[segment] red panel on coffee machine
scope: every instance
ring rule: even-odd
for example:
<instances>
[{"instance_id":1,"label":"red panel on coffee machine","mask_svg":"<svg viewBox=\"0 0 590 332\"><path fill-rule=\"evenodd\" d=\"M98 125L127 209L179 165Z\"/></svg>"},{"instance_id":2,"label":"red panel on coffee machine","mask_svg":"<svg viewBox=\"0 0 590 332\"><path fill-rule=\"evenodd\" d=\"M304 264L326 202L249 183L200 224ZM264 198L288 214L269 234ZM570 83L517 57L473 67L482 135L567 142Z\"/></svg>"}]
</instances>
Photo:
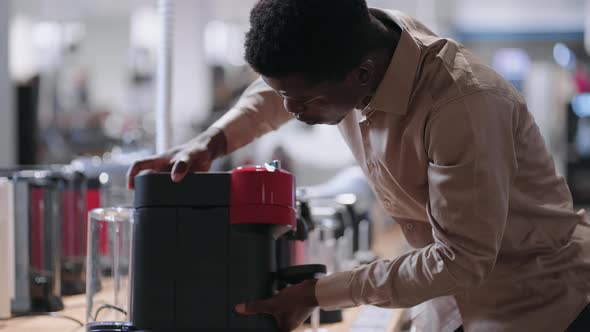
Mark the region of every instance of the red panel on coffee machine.
<instances>
[{"instance_id":1,"label":"red panel on coffee machine","mask_svg":"<svg viewBox=\"0 0 590 332\"><path fill-rule=\"evenodd\" d=\"M269 224L296 227L295 208L295 180L292 174L281 169L277 160L271 163L257 166L239 167L233 170L231 174L230 224Z\"/></svg>"}]
</instances>

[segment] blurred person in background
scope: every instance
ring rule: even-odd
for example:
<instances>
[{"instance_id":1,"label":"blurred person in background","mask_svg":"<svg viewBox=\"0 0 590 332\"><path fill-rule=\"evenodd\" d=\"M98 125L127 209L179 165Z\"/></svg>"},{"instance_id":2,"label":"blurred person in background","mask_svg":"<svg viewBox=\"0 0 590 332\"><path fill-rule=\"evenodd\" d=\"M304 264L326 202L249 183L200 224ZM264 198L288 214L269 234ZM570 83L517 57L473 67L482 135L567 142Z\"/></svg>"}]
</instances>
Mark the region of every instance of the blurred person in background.
<instances>
[{"instance_id":1,"label":"blurred person in background","mask_svg":"<svg viewBox=\"0 0 590 332\"><path fill-rule=\"evenodd\" d=\"M171 171L172 181L180 181L188 172L208 170L213 159L228 154L294 118L308 124L336 124L387 212L399 222L406 238L415 249L392 260L384 260L285 288L273 298L237 305L236 310L243 314L269 314L275 317L281 330L289 331L305 320L317 305L327 310L364 305L398 308L427 303L441 318L435 331L590 331L590 232L581 212L574 211L569 189L558 173L522 96L508 82L454 40L438 37L420 22L398 11L368 8L364 0L260 0L250 13L251 28L246 37L246 61L261 75L225 115L195 139L164 154L136 162L129 171L129 187L133 187L133 177L143 170ZM413 324L420 330L420 319L429 319L418 315Z\"/></svg>"}]
</instances>

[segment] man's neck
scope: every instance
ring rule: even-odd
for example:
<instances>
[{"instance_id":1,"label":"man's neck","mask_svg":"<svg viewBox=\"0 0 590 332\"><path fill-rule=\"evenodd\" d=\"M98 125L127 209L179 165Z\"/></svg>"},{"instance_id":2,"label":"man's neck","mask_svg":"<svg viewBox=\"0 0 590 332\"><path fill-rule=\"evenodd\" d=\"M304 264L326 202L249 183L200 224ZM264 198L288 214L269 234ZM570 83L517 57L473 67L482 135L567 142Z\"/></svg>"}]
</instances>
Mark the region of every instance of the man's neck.
<instances>
[{"instance_id":1,"label":"man's neck","mask_svg":"<svg viewBox=\"0 0 590 332\"><path fill-rule=\"evenodd\" d=\"M372 36L367 36L373 40L371 47L372 50L366 54L366 58L371 59L374 64L374 74L366 89L365 96L356 108L362 110L369 104L386 74L401 36L401 29L396 23L383 13L377 10L371 10L370 14L372 27L371 32Z\"/></svg>"},{"instance_id":2,"label":"man's neck","mask_svg":"<svg viewBox=\"0 0 590 332\"><path fill-rule=\"evenodd\" d=\"M400 38L400 31L395 22L389 21L385 24L382 17L377 17L371 13L371 19L375 32L382 34L383 38L378 38L381 42L375 50L371 51L369 56L375 62L375 74L370 86L370 94L374 95L383 79L391 62Z\"/></svg>"},{"instance_id":3,"label":"man's neck","mask_svg":"<svg viewBox=\"0 0 590 332\"><path fill-rule=\"evenodd\" d=\"M368 56L371 60L372 59L375 65L375 73L372 80L367 86L367 91L365 92L365 96L357 107L357 109L361 110L365 108L370 102L375 94L385 75L389 66L391 59L390 53L386 50L376 50L371 52Z\"/></svg>"}]
</instances>

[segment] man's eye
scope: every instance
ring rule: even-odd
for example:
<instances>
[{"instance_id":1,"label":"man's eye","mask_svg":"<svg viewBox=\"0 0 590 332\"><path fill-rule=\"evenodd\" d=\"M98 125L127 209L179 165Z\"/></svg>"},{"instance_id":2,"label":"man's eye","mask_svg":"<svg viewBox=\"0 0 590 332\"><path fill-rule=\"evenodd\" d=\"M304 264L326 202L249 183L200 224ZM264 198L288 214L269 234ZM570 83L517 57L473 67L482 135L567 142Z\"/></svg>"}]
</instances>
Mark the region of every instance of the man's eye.
<instances>
[{"instance_id":1,"label":"man's eye","mask_svg":"<svg viewBox=\"0 0 590 332\"><path fill-rule=\"evenodd\" d=\"M316 104L322 99L320 98L315 98L313 99L312 99L304 103L305 105Z\"/></svg>"}]
</instances>

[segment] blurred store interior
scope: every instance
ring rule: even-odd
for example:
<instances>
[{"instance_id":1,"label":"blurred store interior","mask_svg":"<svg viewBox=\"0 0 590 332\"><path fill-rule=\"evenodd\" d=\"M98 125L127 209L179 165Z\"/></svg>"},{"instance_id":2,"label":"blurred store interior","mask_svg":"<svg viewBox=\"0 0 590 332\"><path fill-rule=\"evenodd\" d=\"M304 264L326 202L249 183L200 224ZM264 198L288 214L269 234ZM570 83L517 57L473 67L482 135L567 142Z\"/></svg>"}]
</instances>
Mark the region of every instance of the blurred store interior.
<instances>
[{"instance_id":1,"label":"blurred store interior","mask_svg":"<svg viewBox=\"0 0 590 332\"><path fill-rule=\"evenodd\" d=\"M44 165L65 165L84 174L88 181L88 189L99 187L100 203L87 200L83 213L96 206L131 206L133 193L126 189L125 173L133 160L155 153L156 66L162 30L155 0L2 0L0 4L0 169L11 169L23 164L32 169L42 169ZM367 0L370 6L398 9L418 18L440 35L460 41L511 82L524 95L560 171L568 182L575 204L582 207L590 203L590 0ZM243 60L244 35L248 28L248 14L256 0L175 0L174 4L171 97L172 144L180 144L199 134L229 109L244 90L257 76ZM360 176L352 156L336 128L332 126L310 126L294 122L215 162L212 170L227 171L240 165L259 164L280 158L283 168L293 173L299 185L321 190L324 185ZM393 219L380 215L381 228L396 224ZM367 210L379 208L367 192Z\"/></svg>"},{"instance_id":2,"label":"blurred store interior","mask_svg":"<svg viewBox=\"0 0 590 332\"><path fill-rule=\"evenodd\" d=\"M106 0L15 0L2 2L2 50L4 54L2 68L2 108L2 147L0 165L14 165L70 163L74 160L96 164L122 164L154 150L155 71L159 34L158 16L155 1L135 0L120 1ZM460 41L506 77L524 94L562 173L572 181L577 203L590 202L590 173L584 168L590 157L590 84L588 65L588 11L583 0L541 1L385 0L373 0L368 3L375 7L399 9L422 20L437 33ZM256 75L243 61L243 39L248 27L248 13L255 0L186 0L175 3L174 30L172 117L172 143L184 142L199 133L227 110ZM274 154L279 154L290 163L301 185L311 185L326 181L336 171L354 163L347 149L340 139L335 127L309 127L293 123L241 151L218 167L224 168L267 160Z\"/></svg>"},{"instance_id":3,"label":"blurred store interior","mask_svg":"<svg viewBox=\"0 0 590 332\"><path fill-rule=\"evenodd\" d=\"M15 0L2 2L2 92L2 145L0 165L69 163L76 160L93 164L122 164L154 150L155 71L159 34L158 16L155 1L135 0L120 1L106 0ZM585 167L590 157L590 108L588 62L588 10L584 0L540 1L386 0L368 1L371 6L398 9L419 18L437 33L460 41L506 77L524 94L539 124L561 172L569 178L578 203L590 202L590 175ZM173 87L172 104L173 143L181 143L199 133L227 110L256 75L243 61L243 39L248 27L248 13L255 0L186 0L177 2L174 17ZM244 149L218 167L223 168L266 160L279 153L291 164L300 184L309 185L323 182L338 170L352 164L353 160L334 127L308 127L294 123Z\"/></svg>"}]
</instances>

